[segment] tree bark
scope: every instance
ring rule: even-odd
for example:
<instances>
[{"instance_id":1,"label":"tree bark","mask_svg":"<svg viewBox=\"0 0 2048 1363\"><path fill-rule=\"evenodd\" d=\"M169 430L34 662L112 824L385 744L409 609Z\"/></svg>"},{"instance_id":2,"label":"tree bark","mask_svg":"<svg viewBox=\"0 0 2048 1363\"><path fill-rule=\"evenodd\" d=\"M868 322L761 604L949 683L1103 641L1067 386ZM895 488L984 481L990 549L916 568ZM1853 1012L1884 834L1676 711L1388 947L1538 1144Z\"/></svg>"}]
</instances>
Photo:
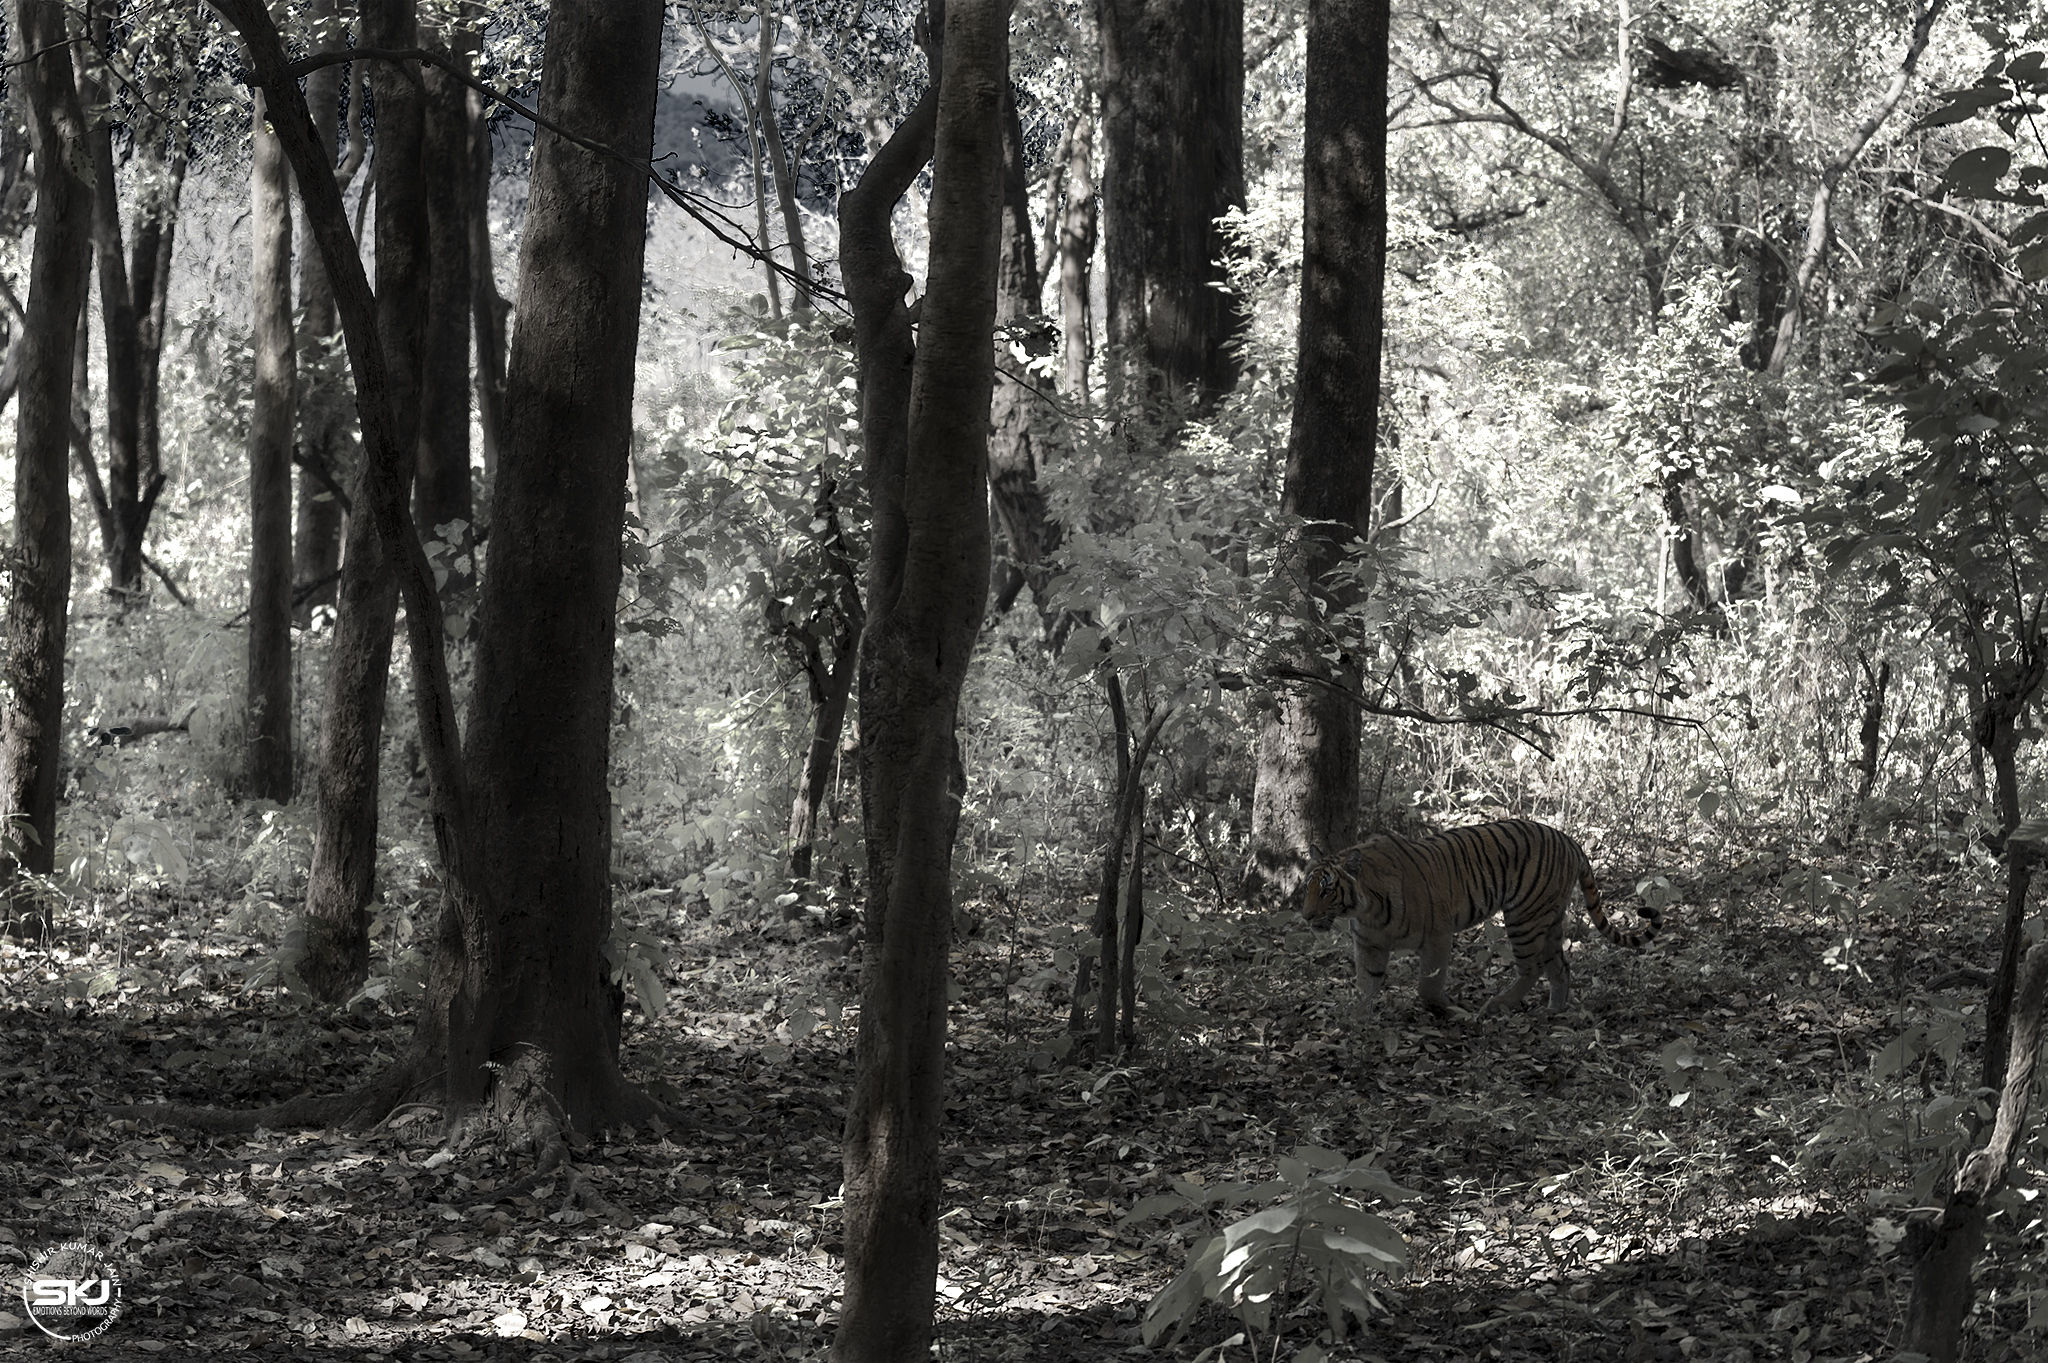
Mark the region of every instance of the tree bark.
<instances>
[{"instance_id":1,"label":"tree bark","mask_svg":"<svg viewBox=\"0 0 2048 1363\"><path fill-rule=\"evenodd\" d=\"M254 98L251 232L253 239L252 314L253 318L254 386L247 444L251 530L246 709L245 794L286 803L293 793L293 716L291 690L291 479L296 375L291 291L292 213L288 171L275 136L268 130L266 106L260 90Z\"/></svg>"},{"instance_id":2,"label":"tree bark","mask_svg":"<svg viewBox=\"0 0 2048 1363\"><path fill-rule=\"evenodd\" d=\"M987 470L1002 164L1001 102L1007 87L1006 0L952 0L943 14L944 62L938 63L929 236L932 246L907 408L893 419L866 406L870 362L891 365L900 353L860 349L873 529L860 681L862 807L869 871L860 1031L844 1141L846 1262L841 1322L832 1350L837 1363L888 1363L926 1357L931 1345L937 1264L949 947L952 930L951 860L961 798L956 730L959 696L986 602L989 577ZM857 190L842 198L843 260L871 268L856 302L856 336L872 340L901 309L900 268L886 224L923 134L908 125L877 155ZM895 424L907 426L907 441L893 440ZM929 96L909 121L919 125Z\"/></svg>"},{"instance_id":3,"label":"tree bark","mask_svg":"<svg viewBox=\"0 0 2048 1363\"><path fill-rule=\"evenodd\" d=\"M509 436L491 495L495 552L482 587L469 763L478 792L478 823L493 914L487 926L499 988L486 1050L516 1071L533 1060L548 1066L546 1101L580 1132L646 1114L654 1106L625 1083L617 1061L618 1001L601 954L611 922L611 798L609 764L615 645L648 193L644 173L542 131L536 133L508 385ZM651 147L664 8L658 0L555 0L549 14L538 112L564 126L644 160Z\"/></svg>"},{"instance_id":4,"label":"tree bark","mask_svg":"<svg viewBox=\"0 0 2048 1363\"><path fill-rule=\"evenodd\" d=\"M812 310L813 300L807 284L812 279L811 270L796 193L796 170L786 149L776 111L772 81L774 43L778 24L764 6L759 28L760 46L756 99L778 203L791 258L791 272L796 278L792 299L792 310L800 313ZM764 235L763 248L769 245Z\"/></svg>"},{"instance_id":5,"label":"tree bark","mask_svg":"<svg viewBox=\"0 0 2048 1363\"><path fill-rule=\"evenodd\" d=\"M1004 344L995 383L989 461L991 505L1002 533L1003 554L994 579L995 611L1004 614L1027 585L1050 637L1055 625L1045 594L1051 575L1047 559L1059 542L1058 527L1048 519L1046 499L1039 487L1039 429L1033 419L1037 393L1010 372L1019 368ZM1040 306L1041 286L1029 209L1028 173L1021 121L1013 97L1004 100L1003 185L997 319L1031 357L1048 354L1051 335Z\"/></svg>"},{"instance_id":6,"label":"tree bark","mask_svg":"<svg viewBox=\"0 0 2048 1363\"><path fill-rule=\"evenodd\" d=\"M1305 147L1305 221L1297 370L1283 496L1283 517L1301 522L1279 568L1305 620L1351 604L1330 578L1351 543L1368 531L1379 412L1386 229L1386 86L1389 10L1386 0L1310 0ZM1312 642L1289 664L1308 680L1279 690L1261 725L1253 809L1253 862L1247 873L1247 890L1286 898L1296 891L1311 848L1335 850L1353 841L1358 817L1360 718L1345 692L1356 692L1356 665L1347 660L1332 665Z\"/></svg>"},{"instance_id":7,"label":"tree bark","mask_svg":"<svg viewBox=\"0 0 2048 1363\"><path fill-rule=\"evenodd\" d=\"M382 731L399 589L381 519L369 502L375 473L367 456L350 498L356 511L348 517L321 731L314 840L305 907L306 953L299 970L309 989L325 1001L338 1002L352 994L367 975L369 907L375 896L376 840ZM376 264L375 327L389 417L406 453L399 481L402 497L417 464L421 316L425 313L428 245L422 174L423 109L418 75L389 62L371 65L369 82L378 112L375 160ZM366 47L411 47L415 40L414 0L366 0L362 13ZM360 364L356 366L358 411L362 406ZM321 159L332 182L332 153Z\"/></svg>"},{"instance_id":8,"label":"tree bark","mask_svg":"<svg viewBox=\"0 0 2048 1363\"><path fill-rule=\"evenodd\" d=\"M338 323L334 294L318 252L308 250L300 256L299 292L302 317L299 414L301 455L294 543L294 577L297 584L328 583L301 594L294 613L299 626L310 625L315 608L333 605L338 595L331 581L340 564L344 506L333 485L353 483L357 461L351 452L346 407L348 395L339 374L322 362L335 337ZM336 164L340 147L337 113L353 127L354 100L343 113L342 96L345 71L354 86L357 69L338 65L321 67L306 75L305 88L316 143L345 189L356 167ZM334 0L313 0L306 15L312 43L318 51L345 47L346 31Z\"/></svg>"},{"instance_id":9,"label":"tree bark","mask_svg":"<svg viewBox=\"0 0 2048 1363\"><path fill-rule=\"evenodd\" d=\"M131 287L121 227L113 148L112 92L102 75L112 43L113 0L91 0L86 10L90 43L79 48L79 95L84 106L107 110L91 126L90 143L95 195L92 232L98 268L106 364L105 409L107 528L111 533L106 548L111 590L120 599L134 599L143 589L142 534L162 482L144 487L140 444L141 391L143 371L137 303ZM152 119L147 113L135 131L138 142L150 141Z\"/></svg>"},{"instance_id":10,"label":"tree bark","mask_svg":"<svg viewBox=\"0 0 2048 1363\"><path fill-rule=\"evenodd\" d=\"M443 592L460 592L473 576L454 567L471 552L473 519L469 440L470 350L472 283L469 255L471 232L467 89L447 71L423 65L425 120L423 164L430 261L422 350L419 470L415 493L415 518L422 535L448 545L440 561L449 571ZM471 31L460 27L426 36L428 44L467 66L475 41ZM444 541L439 528L458 522L464 527Z\"/></svg>"},{"instance_id":11,"label":"tree bark","mask_svg":"<svg viewBox=\"0 0 2048 1363\"><path fill-rule=\"evenodd\" d=\"M814 505L814 523L822 523L821 535L832 567L832 586L838 598L829 664L825 657L824 642L813 636L808 639L805 662L813 706L812 732L799 789L792 804L789 873L797 880L811 879L818 816L834 769L857 668L859 642L866 625L857 566L847 552L836 497L839 488L833 480L825 479Z\"/></svg>"},{"instance_id":12,"label":"tree bark","mask_svg":"<svg viewBox=\"0 0 2048 1363\"><path fill-rule=\"evenodd\" d=\"M392 1102L412 1080L438 1091L451 1128L465 1125L481 1102L491 1078L489 1040L495 998L492 960L483 940L490 907L479 871L478 849L443 643L439 603L429 565L407 515L406 479L412 466L413 446L395 421L375 315L379 301L371 294L331 169L315 143L304 99L289 68L278 32L259 0L213 0L214 7L241 32L258 83L280 115L272 122L296 176L320 252L333 282L354 378L366 454L360 506L376 519L380 541L390 546L407 609L408 641L420 742L431 780L431 814L445 889L443 927L411 1057L395 1076L371 1088L371 1101Z\"/></svg>"},{"instance_id":13,"label":"tree bark","mask_svg":"<svg viewBox=\"0 0 2048 1363\"><path fill-rule=\"evenodd\" d=\"M1997 1114L1991 1138L1962 1165L1939 1216L1909 1223L1905 1247L1914 1269L1905 1325L1904 1348L1938 1363L1954 1363L1960 1354L1961 1328L1973 1305L1972 1270L1985 1242L1990 1200L2000 1191L2010 1173L2025 1132L2042 1037L2044 995L2048 995L2048 946L2037 945L2028 953L2018 989L2014 1025L2004 1056Z\"/></svg>"},{"instance_id":14,"label":"tree bark","mask_svg":"<svg viewBox=\"0 0 2048 1363\"><path fill-rule=\"evenodd\" d=\"M90 165L89 136L72 72L63 5L56 0L15 0L13 27L26 60L12 71L27 95L36 184L35 229L17 394L14 549L4 645L9 703L0 709L0 814L6 821L1 869L10 890L8 916L29 931L42 927L33 896L20 892L19 872L47 875L52 872L61 759L63 672L71 566L69 476L73 352L87 284L94 191L74 168Z\"/></svg>"},{"instance_id":15,"label":"tree bark","mask_svg":"<svg viewBox=\"0 0 2048 1363\"><path fill-rule=\"evenodd\" d=\"M1088 378L1091 352L1090 323L1090 278L1097 233L1097 199L1093 176L1094 122L1092 91L1084 96L1069 139L1069 160L1066 175L1066 203L1060 211L1059 246L1060 284L1060 309L1063 345L1061 390L1069 399L1085 403L1088 397Z\"/></svg>"},{"instance_id":16,"label":"tree bark","mask_svg":"<svg viewBox=\"0 0 2048 1363\"><path fill-rule=\"evenodd\" d=\"M1220 290L1224 241L1214 220L1245 201L1242 142L1243 66L1243 0L1096 0L1101 57L1104 164L1105 256L1110 345L1120 352L1111 365L1143 367L1154 397L1176 396L1193 387L1197 412L1209 410L1237 381L1237 361L1228 344L1240 328L1229 297Z\"/></svg>"}]
</instances>

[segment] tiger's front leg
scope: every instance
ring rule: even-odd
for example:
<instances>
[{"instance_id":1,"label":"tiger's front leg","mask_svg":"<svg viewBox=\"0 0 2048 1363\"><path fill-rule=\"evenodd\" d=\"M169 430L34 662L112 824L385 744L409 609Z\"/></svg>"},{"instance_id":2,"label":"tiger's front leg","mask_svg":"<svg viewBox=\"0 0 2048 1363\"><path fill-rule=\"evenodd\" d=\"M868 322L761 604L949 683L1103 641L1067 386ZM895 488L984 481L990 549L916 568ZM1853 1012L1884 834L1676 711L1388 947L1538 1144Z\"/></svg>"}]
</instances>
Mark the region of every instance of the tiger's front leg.
<instances>
[{"instance_id":1,"label":"tiger's front leg","mask_svg":"<svg viewBox=\"0 0 2048 1363\"><path fill-rule=\"evenodd\" d=\"M1453 952L1453 940L1449 932L1431 935L1423 941L1420 950L1419 976L1418 987L1422 1002L1434 1013L1440 1016L1449 1012L1451 1007L1446 988L1448 969Z\"/></svg>"},{"instance_id":2,"label":"tiger's front leg","mask_svg":"<svg viewBox=\"0 0 2048 1363\"><path fill-rule=\"evenodd\" d=\"M1369 1021L1375 1012L1376 1001L1384 985L1390 952L1383 946L1368 946L1353 919L1353 942L1355 969L1358 993L1355 1009L1357 1020Z\"/></svg>"}]
</instances>

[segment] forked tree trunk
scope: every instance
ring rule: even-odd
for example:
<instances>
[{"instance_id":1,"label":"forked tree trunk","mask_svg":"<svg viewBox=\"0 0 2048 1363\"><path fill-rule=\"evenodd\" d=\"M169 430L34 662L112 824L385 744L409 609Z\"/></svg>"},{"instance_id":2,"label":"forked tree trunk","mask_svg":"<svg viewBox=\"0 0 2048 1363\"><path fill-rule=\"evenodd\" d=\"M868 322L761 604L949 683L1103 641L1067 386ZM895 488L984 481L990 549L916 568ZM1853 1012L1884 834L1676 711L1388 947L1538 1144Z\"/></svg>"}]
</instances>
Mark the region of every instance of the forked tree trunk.
<instances>
[{"instance_id":1,"label":"forked tree trunk","mask_svg":"<svg viewBox=\"0 0 2048 1363\"><path fill-rule=\"evenodd\" d=\"M359 506L375 518L382 541L390 546L407 609L408 641L419 734L431 781L431 814L445 889L443 927L411 1057L364 1092L288 1105L270 1120L330 1120L368 1112L378 1116L415 1083L438 1094L451 1127L464 1124L482 1101L490 1081L490 1036L495 997L492 960L483 936L489 915L444 649L438 596L425 554L414 536L407 510L406 486L414 451L394 419L372 297L329 163L316 145L303 97L290 71L277 30L259 0L214 0L215 7L243 36L255 80L278 113L274 125L307 204L309 221L334 287L355 382L366 456Z\"/></svg>"},{"instance_id":2,"label":"forked tree trunk","mask_svg":"<svg viewBox=\"0 0 2048 1363\"><path fill-rule=\"evenodd\" d=\"M351 497L357 512L348 517L321 731L314 844L305 907L306 954L299 969L310 990L328 1002L339 1002L360 986L367 974L369 907L375 895L378 794L383 721L399 590L380 519L365 500L373 471L367 454ZM428 246L422 172L423 109L417 75L381 61L372 65L369 81L378 112L374 166L376 213L376 319L388 411L405 451L401 488L408 486L417 461L421 319L425 310ZM414 0L366 0L362 17L366 47L408 48L415 43Z\"/></svg>"},{"instance_id":3,"label":"forked tree trunk","mask_svg":"<svg viewBox=\"0 0 2048 1363\"><path fill-rule=\"evenodd\" d=\"M1387 0L1310 0L1305 145L1305 221L1297 370L1282 507L1285 520L1302 522L1278 569L1306 619L1349 603L1330 579L1349 545L1368 531L1377 433L1384 301L1386 93L1389 11ZM1261 725L1253 814L1253 862L1246 875L1249 892L1285 898L1296 890L1311 846L1330 851L1350 843L1357 825L1360 729L1355 664L1325 662L1322 648L1309 644L1281 664L1293 680L1279 687Z\"/></svg>"},{"instance_id":4,"label":"forked tree trunk","mask_svg":"<svg viewBox=\"0 0 2048 1363\"><path fill-rule=\"evenodd\" d=\"M1239 327L1229 296L1220 290L1224 241L1214 220L1244 202L1242 119L1244 69L1242 0L1097 0L1104 151L1105 256L1110 344L1120 350L1113 366L1142 366L1158 379L1168 397L1193 388L1197 411L1206 410L1235 385L1238 361L1227 344Z\"/></svg>"},{"instance_id":5,"label":"forked tree trunk","mask_svg":"<svg viewBox=\"0 0 2048 1363\"><path fill-rule=\"evenodd\" d=\"M90 131L95 197L92 234L98 269L106 366L104 421L106 448L106 553L111 589L122 600L136 599L143 588L142 537L162 481L145 486L142 474L140 423L143 364L138 307L131 285L122 234L113 145L113 119L101 117ZM86 9L90 44L80 49L80 97L86 106L107 106L112 98L103 57L112 47L113 0L93 0ZM155 120L145 111L142 123L132 130L138 142L161 141L161 128L150 127Z\"/></svg>"},{"instance_id":6,"label":"forked tree trunk","mask_svg":"<svg viewBox=\"0 0 2048 1363\"><path fill-rule=\"evenodd\" d=\"M473 577L455 566L470 552L472 512L469 436L471 281L469 255L471 232L467 89L448 72L428 65L421 72L425 87L423 165L430 261L425 327L422 339L421 417L418 480L415 493L415 519L423 536L447 544L442 563L450 569L444 592L461 592ZM460 27L428 35L428 44L467 67L474 36ZM458 523L463 527L444 541L440 528Z\"/></svg>"},{"instance_id":7,"label":"forked tree trunk","mask_svg":"<svg viewBox=\"0 0 2048 1363\"><path fill-rule=\"evenodd\" d=\"M26 91L35 160L35 232L17 389L14 550L4 646L9 703L0 709L0 818L5 818L3 871L11 891L18 890L17 872L48 874L53 868L61 758L63 670L71 564L69 474L73 351L86 291L93 188L75 169L90 164L88 132L75 85L65 29L65 7L56 0L16 0L12 26L26 61L12 72ZM31 932L43 925L32 895L10 892L8 917Z\"/></svg>"},{"instance_id":8,"label":"forked tree trunk","mask_svg":"<svg viewBox=\"0 0 2048 1363\"><path fill-rule=\"evenodd\" d=\"M257 91L254 102L251 232L253 237L252 313L253 317L254 387L247 443L251 532L247 660L245 790L252 797L289 802L293 788L291 632L291 479L296 377L291 292L292 216L289 173L275 136L268 131L265 98Z\"/></svg>"},{"instance_id":9,"label":"forked tree trunk","mask_svg":"<svg viewBox=\"0 0 2048 1363\"><path fill-rule=\"evenodd\" d=\"M846 1264L841 1319L832 1352L838 1363L890 1363L927 1357L931 1344L937 1269L949 950L952 930L952 846L959 819L957 716L960 692L979 629L988 589L987 451L1002 163L1001 103L1007 88L1007 0L953 0L945 9L937 88L929 235L932 246L907 406L885 414L873 406L901 375L869 372L901 363L902 268L887 230L888 214L920 163L928 97L871 164L859 187L842 198L842 257L856 305L873 528L860 682L862 807L868 858L861 1020L844 1146Z\"/></svg>"},{"instance_id":10,"label":"forked tree trunk","mask_svg":"<svg viewBox=\"0 0 2048 1363\"><path fill-rule=\"evenodd\" d=\"M616 629L648 196L645 173L541 130L535 136L508 386L509 435L491 498L495 553L481 590L470 762L492 915L484 925L496 986L484 1051L506 1061L506 1081L536 1094L526 1121L554 1112L582 1133L647 1114L655 1105L625 1082L618 1065L619 1000L601 953L611 925L611 797L609 763ZM550 8L538 109L544 117L644 162L651 148L664 10L661 0L557 0Z\"/></svg>"}]
</instances>

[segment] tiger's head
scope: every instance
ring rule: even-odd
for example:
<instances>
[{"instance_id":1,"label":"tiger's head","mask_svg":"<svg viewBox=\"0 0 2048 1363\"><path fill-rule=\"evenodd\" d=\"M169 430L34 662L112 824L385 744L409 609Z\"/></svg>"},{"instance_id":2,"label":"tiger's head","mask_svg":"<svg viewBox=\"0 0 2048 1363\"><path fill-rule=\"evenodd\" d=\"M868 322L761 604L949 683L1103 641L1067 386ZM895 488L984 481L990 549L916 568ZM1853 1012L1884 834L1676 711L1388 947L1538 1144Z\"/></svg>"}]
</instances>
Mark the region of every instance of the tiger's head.
<instances>
[{"instance_id":1,"label":"tiger's head","mask_svg":"<svg viewBox=\"0 0 2048 1363\"><path fill-rule=\"evenodd\" d=\"M1323 855L1311 846L1312 860L1302 885L1301 912L1314 928L1327 929L1338 916L1354 911L1356 886L1339 858Z\"/></svg>"}]
</instances>

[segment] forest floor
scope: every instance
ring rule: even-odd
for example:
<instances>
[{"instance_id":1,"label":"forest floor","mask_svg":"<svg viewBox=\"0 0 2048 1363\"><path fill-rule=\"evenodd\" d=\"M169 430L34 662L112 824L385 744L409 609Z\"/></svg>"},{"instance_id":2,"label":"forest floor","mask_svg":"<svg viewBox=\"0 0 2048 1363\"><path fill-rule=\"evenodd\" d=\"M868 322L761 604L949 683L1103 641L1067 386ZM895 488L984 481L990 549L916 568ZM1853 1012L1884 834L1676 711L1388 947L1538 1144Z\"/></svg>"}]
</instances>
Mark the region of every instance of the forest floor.
<instances>
[{"instance_id":1,"label":"forest floor","mask_svg":"<svg viewBox=\"0 0 2048 1363\"><path fill-rule=\"evenodd\" d=\"M1194 1357L1243 1328L1211 1307L1178 1345L1140 1343L1143 1312L1214 1222L1125 1219L1137 1199L1173 1187L1272 1178L1277 1157L1303 1145L1368 1156L1417 1199L1380 1212L1408 1238L1412 1265L1331 1359L1866 1361L1887 1358L1908 1289L1896 1246L1912 1172L1927 1162L1944 1091L1971 1078L1997 919L1984 870L1964 858L1867 851L1813 865L1768 855L1684 872L1684 850L1658 854L1680 893L1652 950L1635 956L1590 938L1572 946L1578 992L1567 1014L1434 1020L1415 1004L1413 958L1398 961L1377 1023L1355 1026L1342 938L1301 932L1299 918L1217 916L1212 941L1168 963L1195 1021L1169 1036L1149 1017L1140 1055L1115 1069L1056 1063L1045 1049L1066 1023L1051 952L1081 905L1052 895L985 916L957 954L939 1356L963 1361ZM242 982L269 945L209 909L202 876L177 895L138 892L42 945L0 944L0 1254L21 1272L49 1245L86 1236L122 1260L126 1313L94 1347L94 1357L593 1360L806 1359L830 1341L839 1269L838 1153L853 1015L795 1037L791 1015L854 986L844 940L806 921L670 910L668 1008L651 1023L629 1009L626 1065L703 1126L611 1131L575 1155L575 1167L619 1217L570 1204L567 1175L520 1193L523 1159L484 1142L458 1155L438 1150L432 1113L415 1109L372 1131L261 1131L224 1138L107 1117L111 1104L165 1100L241 1108L349 1085L404 1048L410 1024L377 1004L342 1015ZM2042 1337L2023 1332L2043 1243L2037 1215L2001 1222L1981 1277L1969 1359L2037 1359ZM1474 938L1453 964L1452 996L1472 1006L1499 984ZM1258 1340L1260 1357L1290 1358L1322 1328L1319 1309ZM0 1303L0 1353L40 1338L17 1304ZM1891 1059L1914 1061L1903 1082L1873 1072L1872 1059L1893 1042ZM1609 900L1628 922L1626 880ZM1246 1342L1209 1357L1251 1358Z\"/></svg>"}]
</instances>

